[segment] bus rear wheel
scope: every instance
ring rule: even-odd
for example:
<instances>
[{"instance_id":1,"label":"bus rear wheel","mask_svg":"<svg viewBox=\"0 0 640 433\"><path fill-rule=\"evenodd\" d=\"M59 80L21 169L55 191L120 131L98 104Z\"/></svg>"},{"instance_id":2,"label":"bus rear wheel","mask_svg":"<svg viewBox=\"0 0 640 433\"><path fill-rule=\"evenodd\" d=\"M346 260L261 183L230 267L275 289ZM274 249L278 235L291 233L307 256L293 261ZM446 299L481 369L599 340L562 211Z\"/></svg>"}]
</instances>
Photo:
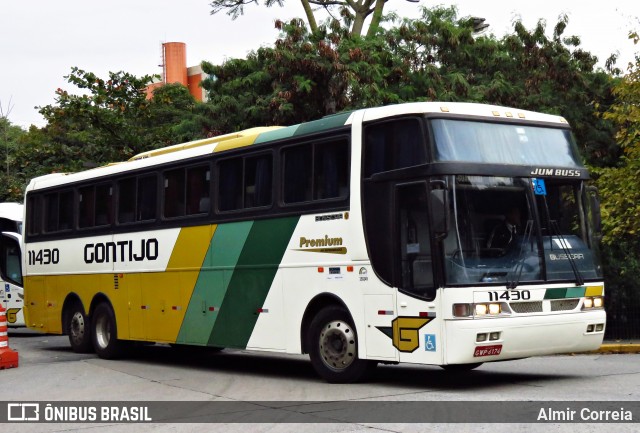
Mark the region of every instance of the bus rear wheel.
<instances>
[{"instance_id":1,"label":"bus rear wheel","mask_svg":"<svg viewBox=\"0 0 640 433\"><path fill-rule=\"evenodd\" d=\"M89 318L85 315L83 307L77 303L72 305L68 313L68 318L66 322L67 329L66 330L72 350L77 353L89 353L93 349L91 337L91 326Z\"/></svg>"},{"instance_id":2,"label":"bus rear wheel","mask_svg":"<svg viewBox=\"0 0 640 433\"><path fill-rule=\"evenodd\" d=\"M359 359L357 355L358 345L357 334L349 313L343 308L334 306L322 309L314 318L309 326L307 344L312 364L317 373L324 379L331 383L353 383L365 378L375 368L376 362Z\"/></svg>"},{"instance_id":3,"label":"bus rear wheel","mask_svg":"<svg viewBox=\"0 0 640 433\"><path fill-rule=\"evenodd\" d=\"M95 309L92 315L92 336L93 346L96 353L100 358L109 359L116 359L122 355L124 342L117 339L117 329L115 315L110 305L106 303L101 303Z\"/></svg>"}]
</instances>

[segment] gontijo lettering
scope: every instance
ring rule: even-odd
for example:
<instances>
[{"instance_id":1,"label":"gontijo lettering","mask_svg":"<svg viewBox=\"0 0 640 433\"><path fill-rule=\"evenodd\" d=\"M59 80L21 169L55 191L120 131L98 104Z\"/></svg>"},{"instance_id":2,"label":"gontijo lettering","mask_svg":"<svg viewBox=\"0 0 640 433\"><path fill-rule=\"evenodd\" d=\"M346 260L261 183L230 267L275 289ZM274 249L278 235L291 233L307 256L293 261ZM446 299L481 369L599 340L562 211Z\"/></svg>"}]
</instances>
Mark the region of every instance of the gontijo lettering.
<instances>
[{"instance_id":1,"label":"gontijo lettering","mask_svg":"<svg viewBox=\"0 0 640 433\"><path fill-rule=\"evenodd\" d=\"M128 262L148 260L154 261L158 258L159 245L157 239L154 238L150 239L141 239L139 244L131 240L125 240L116 242L96 243L89 243L84 246L84 260L86 264L97 263L122 262Z\"/></svg>"}]
</instances>

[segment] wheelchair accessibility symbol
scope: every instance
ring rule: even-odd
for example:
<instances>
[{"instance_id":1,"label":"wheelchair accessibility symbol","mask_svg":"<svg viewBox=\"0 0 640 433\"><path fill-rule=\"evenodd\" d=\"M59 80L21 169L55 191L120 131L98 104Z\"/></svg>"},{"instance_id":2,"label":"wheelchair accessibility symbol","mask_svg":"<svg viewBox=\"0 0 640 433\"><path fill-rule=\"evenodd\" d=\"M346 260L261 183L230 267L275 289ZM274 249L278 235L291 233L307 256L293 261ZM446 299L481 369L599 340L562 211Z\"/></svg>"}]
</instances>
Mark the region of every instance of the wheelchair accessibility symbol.
<instances>
[{"instance_id":1,"label":"wheelchair accessibility symbol","mask_svg":"<svg viewBox=\"0 0 640 433\"><path fill-rule=\"evenodd\" d=\"M425 334L425 349L426 351L435 352L436 350L436 338L435 334Z\"/></svg>"}]
</instances>

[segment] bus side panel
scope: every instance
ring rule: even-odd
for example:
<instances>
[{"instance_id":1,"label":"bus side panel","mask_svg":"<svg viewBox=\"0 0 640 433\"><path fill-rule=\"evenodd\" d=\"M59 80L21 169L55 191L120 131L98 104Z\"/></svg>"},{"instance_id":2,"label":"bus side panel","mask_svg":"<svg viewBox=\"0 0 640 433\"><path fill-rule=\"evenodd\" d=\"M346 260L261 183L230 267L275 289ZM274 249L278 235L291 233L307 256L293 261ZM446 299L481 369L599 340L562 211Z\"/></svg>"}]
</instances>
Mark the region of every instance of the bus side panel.
<instances>
[{"instance_id":1,"label":"bus side panel","mask_svg":"<svg viewBox=\"0 0 640 433\"><path fill-rule=\"evenodd\" d=\"M208 344L212 346L246 348L253 332L258 318L258 310L263 308L268 294L273 284L275 276L299 218L298 216L284 218L255 221L252 226L232 275L209 340Z\"/></svg>"},{"instance_id":2,"label":"bus side panel","mask_svg":"<svg viewBox=\"0 0 640 433\"><path fill-rule=\"evenodd\" d=\"M182 324L208 248L216 226L202 226L190 227L181 229L174 243L166 268L164 272L150 272L134 274L121 274L121 281L126 281L128 296L128 305L122 307L123 311L130 310L129 316L131 317L130 338L171 343L176 342Z\"/></svg>"},{"instance_id":3,"label":"bus side panel","mask_svg":"<svg viewBox=\"0 0 640 433\"><path fill-rule=\"evenodd\" d=\"M28 327L41 332L48 332L46 316L47 312L45 301L45 290L44 288L45 278L41 276L24 276L25 292L25 307L24 311L25 315L25 322Z\"/></svg>"},{"instance_id":4,"label":"bus side panel","mask_svg":"<svg viewBox=\"0 0 640 433\"><path fill-rule=\"evenodd\" d=\"M217 227L209 245L203 264L188 305L187 311L178 335L177 342L208 346L210 337L226 293L228 285L252 226L252 221L224 224Z\"/></svg>"}]
</instances>

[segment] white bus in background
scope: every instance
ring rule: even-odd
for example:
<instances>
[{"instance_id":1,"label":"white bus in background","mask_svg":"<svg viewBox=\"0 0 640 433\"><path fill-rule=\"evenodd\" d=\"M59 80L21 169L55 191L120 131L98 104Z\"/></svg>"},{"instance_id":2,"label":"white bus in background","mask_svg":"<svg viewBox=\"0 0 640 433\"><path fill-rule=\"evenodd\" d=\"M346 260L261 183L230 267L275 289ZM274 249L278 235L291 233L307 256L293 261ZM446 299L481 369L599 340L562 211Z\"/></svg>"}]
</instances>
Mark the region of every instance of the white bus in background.
<instances>
[{"instance_id":1,"label":"white bus in background","mask_svg":"<svg viewBox=\"0 0 640 433\"><path fill-rule=\"evenodd\" d=\"M0 301L6 310L7 321L9 327L20 327L25 326L23 309L24 299L21 264L22 236L23 204L15 203L0 203Z\"/></svg>"}]
</instances>

